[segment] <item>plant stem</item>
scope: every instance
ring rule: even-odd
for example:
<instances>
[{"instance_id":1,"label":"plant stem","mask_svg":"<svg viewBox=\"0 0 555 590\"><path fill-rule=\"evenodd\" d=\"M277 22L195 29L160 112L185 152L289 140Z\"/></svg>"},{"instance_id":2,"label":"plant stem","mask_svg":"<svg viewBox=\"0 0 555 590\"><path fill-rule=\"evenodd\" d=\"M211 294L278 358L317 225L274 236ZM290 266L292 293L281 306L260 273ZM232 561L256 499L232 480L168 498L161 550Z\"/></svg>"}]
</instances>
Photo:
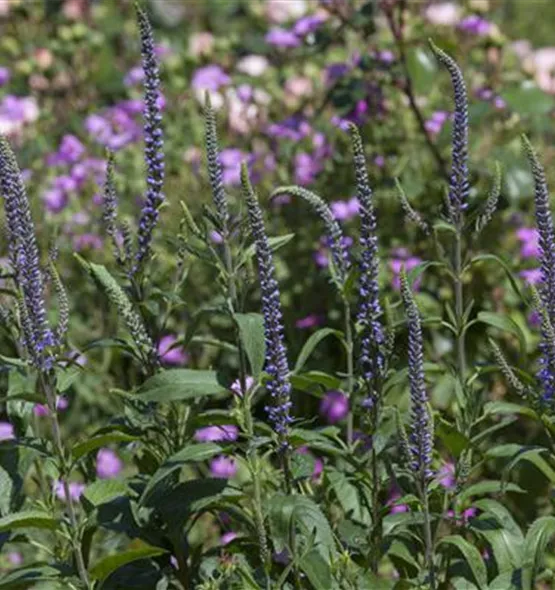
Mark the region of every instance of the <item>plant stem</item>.
<instances>
[{"instance_id":1,"label":"plant stem","mask_svg":"<svg viewBox=\"0 0 555 590\"><path fill-rule=\"evenodd\" d=\"M175 555L178 565L177 577L179 581L183 586L184 590L188 590L190 588L189 579L189 568L187 562L187 558L184 551L178 534L176 534L172 539L172 543Z\"/></svg>"},{"instance_id":2,"label":"plant stem","mask_svg":"<svg viewBox=\"0 0 555 590\"><path fill-rule=\"evenodd\" d=\"M457 339L456 343L458 367L460 376L464 383L466 372L466 361L463 324L464 306L462 276L462 238L460 228L457 228L455 243L454 269L455 277L455 282L454 286L455 294L455 313L457 321Z\"/></svg>"},{"instance_id":3,"label":"plant stem","mask_svg":"<svg viewBox=\"0 0 555 590\"><path fill-rule=\"evenodd\" d=\"M429 574L429 586L430 590L435 590L436 588L434 561L434 555L429 508L428 493L426 484L423 482L420 487L420 493L423 506L424 526L425 548L425 559Z\"/></svg>"},{"instance_id":4,"label":"plant stem","mask_svg":"<svg viewBox=\"0 0 555 590\"><path fill-rule=\"evenodd\" d=\"M80 535L78 522L72 498L70 492L68 479L69 473L67 468L66 457L59 424L56 407L56 397L50 375L41 372L40 377L40 381L46 397L52 426L52 432L54 445L59 463L60 474L71 527L71 541L79 576L84 587L88 590L92 588L88 576L84 560L80 546Z\"/></svg>"},{"instance_id":5,"label":"plant stem","mask_svg":"<svg viewBox=\"0 0 555 590\"><path fill-rule=\"evenodd\" d=\"M378 503L379 501L378 463L378 458L373 444L371 455L372 485L372 516L371 569L374 574L377 574L378 570L381 541L381 521L379 512L380 508Z\"/></svg>"},{"instance_id":6,"label":"plant stem","mask_svg":"<svg viewBox=\"0 0 555 590\"><path fill-rule=\"evenodd\" d=\"M345 328L345 335L347 354L347 394L349 402L349 412L347 418L347 443L350 448L353 441L354 416L353 411L354 368L353 363L353 339L351 321L351 311L349 303L345 299L344 304Z\"/></svg>"}]
</instances>

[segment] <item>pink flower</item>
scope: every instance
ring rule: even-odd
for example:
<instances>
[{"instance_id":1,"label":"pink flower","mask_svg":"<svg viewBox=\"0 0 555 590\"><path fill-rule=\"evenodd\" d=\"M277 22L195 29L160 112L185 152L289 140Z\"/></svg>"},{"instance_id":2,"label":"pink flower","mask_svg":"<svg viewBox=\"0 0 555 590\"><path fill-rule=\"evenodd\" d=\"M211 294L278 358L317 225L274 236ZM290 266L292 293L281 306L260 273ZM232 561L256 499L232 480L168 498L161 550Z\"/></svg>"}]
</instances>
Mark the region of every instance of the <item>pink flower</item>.
<instances>
[{"instance_id":1,"label":"pink flower","mask_svg":"<svg viewBox=\"0 0 555 590\"><path fill-rule=\"evenodd\" d=\"M237 467L236 463L234 459L223 455L220 455L211 460L210 465L210 472L214 478L230 479L235 475L237 471Z\"/></svg>"},{"instance_id":2,"label":"pink flower","mask_svg":"<svg viewBox=\"0 0 555 590\"><path fill-rule=\"evenodd\" d=\"M227 545L237 538L237 533L233 531L229 531L221 535L220 541L221 545Z\"/></svg>"},{"instance_id":3,"label":"pink flower","mask_svg":"<svg viewBox=\"0 0 555 590\"><path fill-rule=\"evenodd\" d=\"M188 355L181 346L172 347L178 339L175 335L166 335L161 338L158 344L158 354L163 362L170 365L182 365L187 363L188 359Z\"/></svg>"},{"instance_id":4,"label":"pink flower","mask_svg":"<svg viewBox=\"0 0 555 590\"><path fill-rule=\"evenodd\" d=\"M120 473L123 467L122 461L114 451L108 448L103 448L98 451L96 459L96 472L98 477L102 479L111 479L117 477Z\"/></svg>"},{"instance_id":5,"label":"pink flower","mask_svg":"<svg viewBox=\"0 0 555 590\"><path fill-rule=\"evenodd\" d=\"M201 428L196 431L194 438L197 442L233 441L238 438L238 428L234 425L219 425L215 426L210 426Z\"/></svg>"},{"instance_id":6,"label":"pink flower","mask_svg":"<svg viewBox=\"0 0 555 590\"><path fill-rule=\"evenodd\" d=\"M324 468L324 464L323 460L317 457L314 457L314 464L313 471L311 477L312 481L318 480L322 473ZM307 446L302 446L297 449L297 453L304 455L312 455Z\"/></svg>"},{"instance_id":7,"label":"pink flower","mask_svg":"<svg viewBox=\"0 0 555 590\"><path fill-rule=\"evenodd\" d=\"M265 10L266 16L271 23L282 23L292 19L299 18L305 14L307 9L307 2L304 0L267 0L265 4Z\"/></svg>"},{"instance_id":8,"label":"pink flower","mask_svg":"<svg viewBox=\"0 0 555 590\"><path fill-rule=\"evenodd\" d=\"M74 482L70 482L68 485L70 498L75 501L79 500L80 497L84 491L86 486L82 483ZM62 481L58 480L54 482L53 490L55 495L58 499L62 501L66 501L65 489Z\"/></svg>"},{"instance_id":9,"label":"pink flower","mask_svg":"<svg viewBox=\"0 0 555 590\"><path fill-rule=\"evenodd\" d=\"M198 32L192 34L189 39L189 51L194 57L198 57L202 55L206 55L210 54L213 48L214 42L214 36L209 32Z\"/></svg>"},{"instance_id":10,"label":"pink flower","mask_svg":"<svg viewBox=\"0 0 555 590\"><path fill-rule=\"evenodd\" d=\"M18 566L22 564L23 562L23 558L20 552L13 551L9 553L8 554L8 560L10 564L14 566Z\"/></svg>"},{"instance_id":11,"label":"pink flower","mask_svg":"<svg viewBox=\"0 0 555 590\"><path fill-rule=\"evenodd\" d=\"M458 23L460 16L460 7L454 2L441 2L443 3L432 4L425 9L424 16L431 24L437 25L452 26Z\"/></svg>"},{"instance_id":12,"label":"pink flower","mask_svg":"<svg viewBox=\"0 0 555 590\"><path fill-rule=\"evenodd\" d=\"M268 68L270 64L266 57L259 55L247 55L238 62L236 68L239 72L255 77L261 76Z\"/></svg>"},{"instance_id":13,"label":"pink flower","mask_svg":"<svg viewBox=\"0 0 555 590\"><path fill-rule=\"evenodd\" d=\"M317 326L321 323L321 317L314 314L312 314L305 317L299 319L295 322L295 326L300 329L304 329L311 328Z\"/></svg>"},{"instance_id":14,"label":"pink flower","mask_svg":"<svg viewBox=\"0 0 555 590\"><path fill-rule=\"evenodd\" d=\"M390 513L393 514L408 512L409 509L407 505L401 504L397 504L397 502L401 497L400 492L394 488L389 494L389 498L387 504L391 506Z\"/></svg>"},{"instance_id":15,"label":"pink flower","mask_svg":"<svg viewBox=\"0 0 555 590\"><path fill-rule=\"evenodd\" d=\"M230 387L231 391L238 396L242 397L243 393L241 387L240 379L236 379ZM251 376L246 376L245 381L245 386L248 393L255 384L255 379Z\"/></svg>"},{"instance_id":16,"label":"pink flower","mask_svg":"<svg viewBox=\"0 0 555 590\"><path fill-rule=\"evenodd\" d=\"M321 401L319 410L321 415L331 424L341 421L349 414L349 401L346 395L338 391L329 391L324 396Z\"/></svg>"},{"instance_id":17,"label":"pink flower","mask_svg":"<svg viewBox=\"0 0 555 590\"><path fill-rule=\"evenodd\" d=\"M0 422L0 441L10 440L15 438L14 428L12 424L8 422Z\"/></svg>"}]
</instances>

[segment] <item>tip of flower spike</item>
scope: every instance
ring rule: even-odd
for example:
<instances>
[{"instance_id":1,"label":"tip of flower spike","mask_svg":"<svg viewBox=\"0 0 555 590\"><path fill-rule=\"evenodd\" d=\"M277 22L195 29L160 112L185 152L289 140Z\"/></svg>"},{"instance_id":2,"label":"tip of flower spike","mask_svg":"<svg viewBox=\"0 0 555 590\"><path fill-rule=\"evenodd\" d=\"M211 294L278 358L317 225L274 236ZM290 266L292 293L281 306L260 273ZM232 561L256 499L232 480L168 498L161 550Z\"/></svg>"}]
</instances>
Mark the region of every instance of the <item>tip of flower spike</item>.
<instances>
[{"instance_id":1,"label":"tip of flower spike","mask_svg":"<svg viewBox=\"0 0 555 590\"><path fill-rule=\"evenodd\" d=\"M522 133L520 137L523 150L529 158L534 158L534 160L537 156L536 152L532 144L526 134Z\"/></svg>"},{"instance_id":2,"label":"tip of flower spike","mask_svg":"<svg viewBox=\"0 0 555 590\"><path fill-rule=\"evenodd\" d=\"M250 180L247 162L243 160L240 167L240 174L241 184L245 192L249 194L253 192L253 189Z\"/></svg>"},{"instance_id":3,"label":"tip of flower spike","mask_svg":"<svg viewBox=\"0 0 555 590\"><path fill-rule=\"evenodd\" d=\"M212 109L212 105L209 91L207 90L205 90L204 95L204 105L206 110L210 110Z\"/></svg>"}]
</instances>

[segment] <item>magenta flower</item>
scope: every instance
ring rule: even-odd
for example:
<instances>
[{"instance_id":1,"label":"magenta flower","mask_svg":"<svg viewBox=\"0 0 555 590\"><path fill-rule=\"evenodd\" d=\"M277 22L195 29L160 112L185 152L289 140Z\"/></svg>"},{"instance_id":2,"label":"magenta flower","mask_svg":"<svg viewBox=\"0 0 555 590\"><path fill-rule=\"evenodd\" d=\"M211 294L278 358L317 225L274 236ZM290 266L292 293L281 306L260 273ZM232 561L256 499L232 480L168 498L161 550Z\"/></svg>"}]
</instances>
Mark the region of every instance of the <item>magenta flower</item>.
<instances>
[{"instance_id":1,"label":"magenta flower","mask_svg":"<svg viewBox=\"0 0 555 590\"><path fill-rule=\"evenodd\" d=\"M341 421L349 414L349 401L346 395L339 391L335 391L331 390L325 394L321 401L319 409L320 414L331 424Z\"/></svg>"},{"instance_id":2,"label":"magenta flower","mask_svg":"<svg viewBox=\"0 0 555 590\"><path fill-rule=\"evenodd\" d=\"M272 29L266 34L265 39L267 43L276 47L291 48L298 47L301 43L301 41L297 35L293 32L282 28L277 27Z\"/></svg>"},{"instance_id":3,"label":"magenta flower","mask_svg":"<svg viewBox=\"0 0 555 590\"><path fill-rule=\"evenodd\" d=\"M97 452L96 463L96 472L98 477L102 479L111 479L117 477L123 469L123 463L116 453L112 450L108 448L102 448Z\"/></svg>"},{"instance_id":4,"label":"magenta flower","mask_svg":"<svg viewBox=\"0 0 555 590\"><path fill-rule=\"evenodd\" d=\"M203 90L218 91L220 87L230 84L231 79L223 70L219 65L212 64L198 69L194 72L191 83L192 87L196 90Z\"/></svg>"},{"instance_id":5,"label":"magenta flower","mask_svg":"<svg viewBox=\"0 0 555 590\"><path fill-rule=\"evenodd\" d=\"M390 493L388 500L387 505L391 506L390 514L394 514L408 512L409 510L408 506L404 504L398 504L397 502L401 497L400 492L394 488Z\"/></svg>"},{"instance_id":6,"label":"magenta flower","mask_svg":"<svg viewBox=\"0 0 555 590\"><path fill-rule=\"evenodd\" d=\"M538 231L534 228L520 227L516 233L517 239L522 242L520 254L524 258L538 258L540 254L539 239Z\"/></svg>"},{"instance_id":7,"label":"magenta flower","mask_svg":"<svg viewBox=\"0 0 555 590\"><path fill-rule=\"evenodd\" d=\"M85 489L85 484L77 482L70 482L68 486L70 498L74 501L78 501ZM66 501L66 497L63 482L58 480L54 482L53 489L54 493L58 499L62 501Z\"/></svg>"},{"instance_id":8,"label":"magenta flower","mask_svg":"<svg viewBox=\"0 0 555 590\"><path fill-rule=\"evenodd\" d=\"M195 433L194 438L197 442L235 441L238 437L238 428L234 425L215 425L198 429Z\"/></svg>"},{"instance_id":9,"label":"magenta flower","mask_svg":"<svg viewBox=\"0 0 555 590\"><path fill-rule=\"evenodd\" d=\"M215 478L229 479L233 477L237 472L237 466L235 460L231 458L224 455L220 455L211 460L210 465L210 469L211 475Z\"/></svg>"},{"instance_id":10,"label":"magenta flower","mask_svg":"<svg viewBox=\"0 0 555 590\"><path fill-rule=\"evenodd\" d=\"M165 335L159 340L157 350L158 348L158 354L162 362L169 365L182 365L188 362L189 358L184 349L180 346L172 347L178 339L176 335Z\"/></svg>"},{"instance_id":11,"label":"magenta flower","mask_svg":"<svg viewBox=\"0 0 555 590\"><path fill-rule=\"evenodd\" d=\"M8 422L0 422L0 441L10 440L15 438L14 428L12 424Z\"/></svg>"},{"instance_id":12,"label":"magenta flower","mask_svg":"<svg viewBox=\"0 0 555 590\"><path fill-rule=\"evenodd\" d=\"M295 321L295 326L300 329L306 329L311 328L317 326L321 323L321 317L315 314L312 314L299 319Z\"/></svg>"},{"instance_id":13,"label":"magenta flower","mask_svg":"<svg viewBox=\"0 0 555 590\"><path fill-rule=\"evenodd\" d=\"M220 536L220 541L221 545L227 545L237 538L237 533L233 531L229 531L227 532L222 534L221 538Z\"/></svg>"},{"instance_id":14,"label":"magenta flower","mask_svg":"<svg viewBox=\"0 0 555 590\"><path fill-rule=\"evenodd\" d=\"M0 87L3 86L9 82L11 75L10 70L6 67L0 67Z\"/></svg>"},{"instance_id":15,"label":"magenta flower","mask_svg":"<svg viewBox=\"0 0 555 590\"><path fill-rule=\"evenodd\" d=\"M455 466L453 462L445 462L438 472L438 480L440 485L445 488L450 490L454 489L456 483L455 474Z\"/></svg>"},{"instance_id":16,"label":"magenta flower","mask_svg":"<svg viewBox=\"0 0 555 590\"><path fill-rule=\"evenodd\" d=\"M314 481L318 480L322 473L324 468L324 464L323 460L317 457L314 457L315 462L314 463L313 471L311 476L311 480ZM307 446L302 446L297 449L297 453L304 455L312 455Z\"/></svg>"},{"instance_id":17,"label":"magenta flower","mask_svg":"<svg viewBox=\"0 0 555 590\"><path fill-rule=\"evenodd\" d=\"M448 510L446 514L447 517L455 520L457 524L462 525L466 525L470 519L475 517L477 514L477 509L472 507L465 509L461 515L457 517L453 510Z\"/></svg>"},{"instance_id":18,"label":"magenta flower","mask_svg":"<svg viewBox=\"0 0 555 590\"><path fill-rule=\"evenodd\" d=\"M231 391L238 396L242 397L243 393L241 390L241 384L239 379L236 379L230 387ZM251 376L246 376L245 381L245 386L248 393L255 384L255 379Z\"/></svg>"}]
</instances>

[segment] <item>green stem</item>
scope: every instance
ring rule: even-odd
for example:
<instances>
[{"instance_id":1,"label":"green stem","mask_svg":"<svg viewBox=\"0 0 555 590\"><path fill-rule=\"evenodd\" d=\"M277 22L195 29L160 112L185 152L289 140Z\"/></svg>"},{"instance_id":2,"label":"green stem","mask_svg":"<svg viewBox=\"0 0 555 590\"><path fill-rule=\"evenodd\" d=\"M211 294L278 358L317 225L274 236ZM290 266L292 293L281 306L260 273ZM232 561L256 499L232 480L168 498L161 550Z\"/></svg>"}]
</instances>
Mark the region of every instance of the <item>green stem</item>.
<instances>
[{"instance_id":1,"label":"green stem","mask_svg":"<svg viewBox=\"0 0 555 590\"><path fill-rule=\"evenodd\" d=\"M189 569L186 556L182 545L180 541L179 535L172 536L172 543L174 551L178 566L177 575L178 580L182 584L184 589L186 590L190 588L189 581Z\"/></svg>"},{"instance_id":2,"label":"green stem","mask_svg":"<svg viewBox=\"0 0 555 590\"><path fill-rule=\"evenodd\" d=\"M68 479L69 473L67 467L66 456L61 434L56 407L56 397L53 385L48 374L40 373L40 381L46 397L52 426L52 432L54 445L59 463L60 475L64 492L71 528L71 541L79 576L84 587L88 590L92 588L89 580L88 575L80 545L80 532L74 505L70 492Z\"/></svg>"},{"instance_id":3,"label":"green stem","mask_svg":"<svg viewBox=\"0 0 555 590\"><path fill-rule=\"evenodd\" d=\"M429 574L429 586L430 590L435 590L436 586L434 562L434 553L431 528L431 522L429 510L428 492L426 484L422 483L420 487L420 493L423 506L424 525L425 555L426 566Z\"/></svg>"},{"instance_id":4,"label":"green stem","mask_svg":"<svg viewBox=\"0 0 555 590\"><path fill-rule=\"evenodd\" d=\"M464 306L462 276L462 239L460 229L457 229L455 245L454 267L455 279L454 289L455 291L455 313L457 321L457 337L456 341L457 359L460 376L464 383L466 372L466 360L463 324Z\"/></svg>"},{"instance_id":5,"label":"green stem","mask_svg":"<svg viewBox=\"0 0 555 590\"><path fill-rule=\"evenodd\" d=\"M351 314L350 304L344 300L345 331L345 335L347 354L347 392L349 403L349 412L347 418L347 443L350 448L353 442L354 416L353 409L354 372L353 359L353 342Z\"/></svg>"},{"instance_id":6,"label":"green stem","mask_svg":"<svg viewBox=\"0 0 555 590\"><path fill-rule=\"evenodd\" d=\"M373 445L371 456L372 484L372 516L371 569L374 574L377 574L380 558L381 534L381 524L379 500L378 462L378 456Z\"/></svg>"}]
</instances>

